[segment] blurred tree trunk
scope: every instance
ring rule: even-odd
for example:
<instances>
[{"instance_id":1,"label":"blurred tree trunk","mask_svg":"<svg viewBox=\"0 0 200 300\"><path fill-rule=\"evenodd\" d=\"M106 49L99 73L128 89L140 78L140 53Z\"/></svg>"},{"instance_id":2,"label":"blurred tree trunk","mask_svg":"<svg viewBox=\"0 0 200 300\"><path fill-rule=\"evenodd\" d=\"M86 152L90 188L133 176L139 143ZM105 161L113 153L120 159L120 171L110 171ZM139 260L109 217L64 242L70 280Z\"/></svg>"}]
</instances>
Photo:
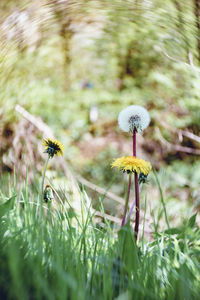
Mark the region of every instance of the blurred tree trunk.
<instances>
[{"instance_id":1,"label":"blurred tree trunk","mask_svg":"<svg viewBox=\"0 0 200 300\"><path fill-rule=\"evenodd\" d=\"M124 83L124 79L126 75L133 75L133 70L131 70L130 63L130 61L132 57L132 45L134 41L131 41L128 46L124 55L120 55L119 53L118 58L119 62L118 63L119 68L118 83L118 88L119 90L123 90L125 88Z\"/></svg>"},{"instance_id":2,"label":"blurred tree trunk","mask_svg":"<svg viewBox=\"0 0 200 300\"><path fill-rule=\"evenodd\" d=\"M64 73L66 77L66 88L70 88L71 82L70 77L70 71L71 57L70 53L71 45L71 41L74 33L72 29L72 24L73 18L71 9L73 6L73 0L72 1L68 1L50 0L50 2L54 16L59 27L59 34L61 38L62 42L62 46L64 55Z\"/></svg>"},{"instance_id":3,"label":"blurred tree trunk","mask_svg":"<svg viewBox=\"0 0 200 300\"><path fill-rule=\"evenodd\" d=\"M178 0L174 0L174 4L176 8L177 14L177 20L178 18L177 27L179 32L182 36L186 53L186 58L188 62L190 62L189 61L190 43L189 43L186 32L185 28L185 24L183 16L183 10L181 6L181 2Z\"/></svg>"},{"instance_id":4,"label":"blurred tree trunk","mask_svg":"<svg viewBox=\"0 0 200 300\"><path fill-rule=\"evenodd\" d=\"M117 81L117 89L121 91L127 87L124 84L124 79L126 76L127 75L134 76L134 71L132 68L130 63L133 55L133 49L134 39L128 43L125 53L121 54L121 47L118 47L117 49L118 65L119 69ZM133 19L132 22L137 23L135 22L139 23L142 17L141 18L142 11L141 9L143 4L141 0L135 0L132 4L131 8L137 16L137 22L136 19ZM120 36L118 36L118 30L116 30L117 40L119 45L120 45L120 42L118 41L120 38Z\"/></svg>"},{"instance_id":5,"label":"blurred tree trunk","mask_svg":"<svg viewBox=\"0 0 200 300\"><path fill-rule=\"evenodd\" d=\"M193 0L194 2L194 12L196 19L197 36L197 46L198 56L199 64L200 62L200 0Z\"/></svg>"}]
</instances>

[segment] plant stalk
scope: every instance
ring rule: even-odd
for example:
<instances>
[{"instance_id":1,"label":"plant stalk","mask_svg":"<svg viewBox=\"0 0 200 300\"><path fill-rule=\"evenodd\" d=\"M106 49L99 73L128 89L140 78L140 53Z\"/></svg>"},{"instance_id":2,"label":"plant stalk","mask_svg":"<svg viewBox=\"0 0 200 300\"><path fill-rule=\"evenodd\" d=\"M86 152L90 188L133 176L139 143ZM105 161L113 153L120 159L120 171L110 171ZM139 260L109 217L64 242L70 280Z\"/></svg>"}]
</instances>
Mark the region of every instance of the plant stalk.
<instances>
[{"instance_id":1,"label":"plant stalk","mask_svg":"<svg viewBox=\"0 0 200 300\"><path fill-rule=\"evenodd\" d=\"M137 242L137 240L139 229L139 224L140 210L139 195L139 188L138 175L139 174L135 173L135 191L136 207L136 212L135 227L135 237Z\"/></svg>"},{"instance_id":2,"label":"plant stalk","mask_svg":"<svg viewBox=\"0 0 200 300\"><path fill-rule=\"evenodd\" d=\"M123 217L121 225L122 228L126 223L125 224L127 211L129 200L130 195L131 183L131 174L130 172L129 177L128 188L126 200L124 210Z\"/></svg>"},{"instance_id":3,"label":"plant stalk","mask_svg":"<svg viewBox=\"0 0 200 300\"><path fill-rule=\"evenodd\" d=\"M136 131L134 128L133 135L133 156L137 157L136 156Z\"/></svg>"},{"instance_id":4,"label":"plant stalk","mask_svg":"<svg viewBox=\"0 0 200 300\"><path fill-rule=\"evenodd\" d=\"M129 213L127 217L126 222L127 223L131 216L131 215L133 212L136 202L137 201L134 201L130 209ZM140 185L139 184L139 194L141 189Z\"/></svg>"},{"instance_id":5,"label":"plant stalk","mask_svg":"<svg viewBox=\"0 0 200 300\"><path fill-rule=\"evenodd\" d=\"M138 175L135 171L134 177L135 185L135 189L136 209L135 227L135 238L137 242L137 240L139 229L139 223L140 211L139 194L139 188ZM134 130L133 133L133 156L137 157L136 156L136 130Z\"/></svg>"},{"instance_id":6,"label":"plant stalk","mask_svg":"<svg viewBox=\"0 0 200 300\"><path fill-rule=\"evenodd\" d=\"M43 172L41 184L41 198L43 195L44 187L44 183L45 175L47 167L50 157L50 156L49 154L46 160Z\"/></svg>"}]
</instances>

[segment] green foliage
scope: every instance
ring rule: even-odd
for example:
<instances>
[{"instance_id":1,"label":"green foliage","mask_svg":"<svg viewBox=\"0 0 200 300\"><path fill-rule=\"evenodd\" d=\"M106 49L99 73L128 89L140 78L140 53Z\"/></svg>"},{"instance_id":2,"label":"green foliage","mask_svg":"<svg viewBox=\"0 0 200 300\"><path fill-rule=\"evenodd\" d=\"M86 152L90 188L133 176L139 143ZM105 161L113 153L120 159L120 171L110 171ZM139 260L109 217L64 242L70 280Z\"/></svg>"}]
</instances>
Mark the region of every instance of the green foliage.
<instances>
[{"instance_id":1,"label":"green foliage","mask_svg":"<svg viewBox=\"0 0 200 300\"><path fill-rule=\"evenodd\" d=\"M9 210L13 208L14 204L14 202L16 195L13 196L7 200L6 201L6 202L0 205L0 220L7 212L8 214Z\"/></svg>"},{"instance_id":2,"label":"green foliage","mask_svg":"<svg viewBox=\"0 0 200 300\"><path fill-rule=\"evenodd\" d=\"M198 299L200 290L199 266L200 244L200 230L196 223L196 214L184 221L180 227L168 229L162 232L155 232L155 241L147 243L143 239L136 245L132 228L129 223L118 231L118 236L107 221L106 228L97 227L93 222L93 216L89 208L83 219L77 216L78 224L76 226L66 210L62 212L62 219L59 211L49 206L41 221L37 215L37 196L25 184L25 188L0 206L10 208L4 210L3 225L3 232L1 229L0 250L0 260L1 264L0 279L0 298L9 299L109 299L124 297L124 299L140 299ZM84 190L82 194L82 209L84 206Z\"/></svg>"}]
</instances>

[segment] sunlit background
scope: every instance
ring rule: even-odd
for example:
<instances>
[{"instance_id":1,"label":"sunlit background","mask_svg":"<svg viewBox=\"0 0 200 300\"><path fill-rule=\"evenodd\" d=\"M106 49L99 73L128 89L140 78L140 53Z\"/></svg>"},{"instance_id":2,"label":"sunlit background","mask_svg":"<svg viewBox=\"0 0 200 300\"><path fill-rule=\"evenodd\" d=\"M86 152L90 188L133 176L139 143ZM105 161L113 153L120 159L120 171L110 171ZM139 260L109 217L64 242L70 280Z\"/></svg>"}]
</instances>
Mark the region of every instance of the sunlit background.
<instances>
[{"instance_id":1,"label":"sunlit background","mask_svg":"<svg viewBox=\"0 0 200 300\"><path fill-rule=\"evenodd\" d=\"M126 177L110 168L111 161L118 156L131 154L131 140L129 135L120 131L117 122L119 112L128 105L135 104L144 106L151 114L151 124L142 136L138 137L138 156L150 161L158 172L171 222L175 224L180 222L180 217L186 217L200 208L200 138L199 133L200 127L200 7L197 1L185 0L181 1L171 0L138 0L133 1L121 0L108 1L98 0L83 1L57 0L10 1L0 0L0 157L1 193L6 194L9 188L7 179L16 172L19 186L26 176L33 190L37 190L44 161L41 138L54 136L65 145L64 162L54 159L46 175L56 188L65 187L69 194L73 192L76 182L81 189L85 189L94 208L102 199L106 212L111 216L120 217L123 209L116 200L103 196L108 189L115 196L123 198ZM152 173L148 183L143 189L141 204L144 209L145 201L149 211L149 223L153 211L159 215L160 203L158 190ZM150 226L147 219L147 232Z\"/></svg>"}]
</instances>

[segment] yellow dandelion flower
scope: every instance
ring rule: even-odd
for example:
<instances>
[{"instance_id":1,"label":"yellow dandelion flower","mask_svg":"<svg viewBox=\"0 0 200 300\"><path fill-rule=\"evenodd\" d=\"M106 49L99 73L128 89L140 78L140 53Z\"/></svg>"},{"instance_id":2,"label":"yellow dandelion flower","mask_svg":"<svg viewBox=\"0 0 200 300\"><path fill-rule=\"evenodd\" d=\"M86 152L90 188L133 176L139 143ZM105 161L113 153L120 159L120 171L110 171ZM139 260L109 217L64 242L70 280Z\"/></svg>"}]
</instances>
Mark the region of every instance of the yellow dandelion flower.
<instances>
[{"instance_id":1,"label":"yellow dandelion flower","mask_svg":"<svg viewBox=\"0 0 200 300\"><path fill-rule=\"evenodd\" d=\"M151 168L152 168L150 163L142 159L137 158L133 156L124 156L126 157L117 158L111 165L112 168L116 167L124 172L131 173L135 173L139 174L141 173L147 176L151 170Z\"/></svg>"},{"instance_id":2,"label":"yellow dandelion flower","mask_svg":"<svg viewBox=\"0 0 200 300\"><path fill-rule=\"evenodd\" d=\"M63 144L56 140L48 138L49 139L44 139L43 141L43 145L45 148L45 153L48 153L50 157L53 157L55 155L61 155L62 157L64 149L64 148Z\"/></svg>"}]
</instances>

